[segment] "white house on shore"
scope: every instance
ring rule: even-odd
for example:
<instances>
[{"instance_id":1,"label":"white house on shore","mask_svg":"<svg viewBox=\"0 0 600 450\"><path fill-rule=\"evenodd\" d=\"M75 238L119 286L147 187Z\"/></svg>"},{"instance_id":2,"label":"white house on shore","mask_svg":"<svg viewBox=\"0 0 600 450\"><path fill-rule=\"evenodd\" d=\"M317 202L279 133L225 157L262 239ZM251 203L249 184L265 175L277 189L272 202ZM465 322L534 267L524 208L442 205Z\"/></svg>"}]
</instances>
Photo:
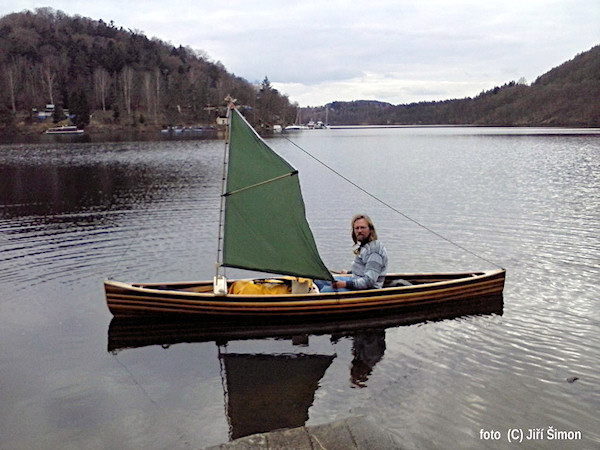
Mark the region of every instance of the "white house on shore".
<instances>
[{"instance_id":1,"label":"white house on shore","mask_svg":"<svg viewBox=\"0 0 600 450\"><path fill-rule=\"evenodd\" d=\"M54 104L47 104L43 110L39 110L36 108L32 108L32 115L36 117L41 121L44 121L48 119L53 117L55 112L56 108ZM68 109L64 109L63 112L65 118L70 118Z\"/></svg>"}]
</instances>

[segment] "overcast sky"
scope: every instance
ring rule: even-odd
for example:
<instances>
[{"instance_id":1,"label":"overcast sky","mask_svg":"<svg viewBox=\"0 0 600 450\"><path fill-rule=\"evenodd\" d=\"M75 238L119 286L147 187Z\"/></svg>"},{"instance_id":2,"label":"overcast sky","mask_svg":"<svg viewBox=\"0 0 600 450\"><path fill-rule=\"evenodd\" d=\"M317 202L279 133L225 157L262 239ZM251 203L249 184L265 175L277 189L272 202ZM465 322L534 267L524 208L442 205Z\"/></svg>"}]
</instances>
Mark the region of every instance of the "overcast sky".
<instances>
[{"instance_id":1,"label":"overcast sky","mask_svg":"<svg viewBox=\"0 0 600 450\"><path fill-rule=\"evenodd\" d=\"M229 71L251 82L261 82L266 75L274 86L302 106L319 106L337 100L345 101L365 99L385 101L395 104L476 96L482 91L523 78L530 83L540 75L600 43L600 1L596 0L453 0L368 0L289 1L215 0L211 1L149 0L131 1L117 0L73 1L67 0L37 1L3 0L0 5L0 15L46 7L96 20L113 21L116 26L143 32L146 36L204 52L212 61L220 61Z\"/></svg>"}]
</instances>

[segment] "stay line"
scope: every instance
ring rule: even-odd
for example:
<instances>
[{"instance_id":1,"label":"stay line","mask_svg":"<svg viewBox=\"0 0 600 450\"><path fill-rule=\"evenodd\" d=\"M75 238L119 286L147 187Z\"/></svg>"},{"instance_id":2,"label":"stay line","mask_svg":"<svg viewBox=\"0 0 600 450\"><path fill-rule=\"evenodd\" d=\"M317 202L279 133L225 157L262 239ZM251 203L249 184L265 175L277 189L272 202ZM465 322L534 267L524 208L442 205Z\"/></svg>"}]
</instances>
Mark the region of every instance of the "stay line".
<instances>
[{"instance_id":1,"label":"stay line","mask_svg":"<svg viewBox=\"0 0 600 450\"><path fill-rule=\"evenodd\" d=\"M413 223L454 246L474 256L499 268L503 267L486 258L479 255L460 244L455 242L423 224L404 213L388 203L372 194L330 166L319 159L303 148L287 137L284 136L285 139L301 151L327 169L345 181L371 198L385 206L403 217L407 220Z\"/></svg>"}]
</instances>

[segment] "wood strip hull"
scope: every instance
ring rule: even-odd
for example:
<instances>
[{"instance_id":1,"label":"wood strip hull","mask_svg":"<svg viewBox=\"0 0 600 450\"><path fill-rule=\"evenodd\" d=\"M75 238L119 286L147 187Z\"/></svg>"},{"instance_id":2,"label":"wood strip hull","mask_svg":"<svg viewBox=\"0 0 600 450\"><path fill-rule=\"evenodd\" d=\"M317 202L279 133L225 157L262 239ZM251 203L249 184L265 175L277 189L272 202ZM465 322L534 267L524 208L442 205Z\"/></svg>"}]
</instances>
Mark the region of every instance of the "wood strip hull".
<instances>
[{"instance_id":1,"label":"wood strip hull","mask_svg":"<svg viewBox=\"0 0 600 450\"><path fill-rule=\"evenodd\" d=\"M404 278L417 284L409 286L393 287L371 290L330 293L268 296L250 295L235 295L217 296L207 291L213 285L209 282L130 284L108 280L104 282L107 304L114 317L161 316L191 316L212 319L226 318L233 319L239 318L292 319L329 318L387 314L415 306L434 305L473 298L502 294L505 280L505 269L484 272L452 274L390 274L387 279Z\"/></svg>"},{"instance_id":2,"label":"wood strip hull","mask_svg":"<svg viewBox=\"0 0 600 450\"><path fill-rule=\"evenodd\" d=\"M213 341L223 344L229 341L266 338L293 339L299 336L334 334L339 337L350 336L354 333L409 325L417 323L452 319L457 317L495 314L503 315L503 297L501 293L473 298L430 304L407 306L397 311L375 315L351 316L347 317L329 316L321 318L299 317L273 317L263 318L251 316L247 317L223 317L207 320L205 316L194 315L166 317L160 316L115 317L111 321L108 332L108 351L113 352L129 348L136 348L153 345L167 346L183 342L204 342Z\"/></svg>"}]
</instances>

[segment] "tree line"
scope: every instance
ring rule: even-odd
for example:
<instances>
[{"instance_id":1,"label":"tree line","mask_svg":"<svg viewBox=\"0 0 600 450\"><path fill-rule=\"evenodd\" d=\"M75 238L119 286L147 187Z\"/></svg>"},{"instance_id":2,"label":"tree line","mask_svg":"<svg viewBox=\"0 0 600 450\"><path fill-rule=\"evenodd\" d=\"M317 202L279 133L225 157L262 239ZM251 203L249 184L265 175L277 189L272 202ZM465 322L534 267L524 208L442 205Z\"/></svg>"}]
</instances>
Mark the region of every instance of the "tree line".
<instances>
[{"instance_id":1,"label":"tree line","mask_svg":"<svg viewBox=\"0 0 600 450\"><path fill-rule=\"evenodd\" d=\"M180 46L176 47L156 39L148 39L142 32L115 27L114 22L107 23L77 16L72 17L50 8L7 15L0 19L0 126L9 127L23 120L32 120L31 111L49 104L68 110L78 125L85 126L89 121L90 113L102 118L106 124L152 124L158 126L213 123L227 95L236 98L239 105L245 105L250 120L261 126L292 123L296 115L297 106L271 86L267 76L259 87L228 72L220 62L212 62L203 52Z\"/></svg>"},{"instance_id":2,"label":"tree line","mask_svg":"<svg viewBox=\"0 0 600 450\"><path fill-rule=\"evenodd\" d=\"M542 75L529 85L524 80L512 81L483 92L473 98L456 99L443 101L422 102L398 105L375 101L333 102L325 106L310 108L302 108L302 116L314 120L326 121L331 125L474 125L501 126L549 126L600 127L600 46L596 46Z\"/></svg>"}]
</instances>

